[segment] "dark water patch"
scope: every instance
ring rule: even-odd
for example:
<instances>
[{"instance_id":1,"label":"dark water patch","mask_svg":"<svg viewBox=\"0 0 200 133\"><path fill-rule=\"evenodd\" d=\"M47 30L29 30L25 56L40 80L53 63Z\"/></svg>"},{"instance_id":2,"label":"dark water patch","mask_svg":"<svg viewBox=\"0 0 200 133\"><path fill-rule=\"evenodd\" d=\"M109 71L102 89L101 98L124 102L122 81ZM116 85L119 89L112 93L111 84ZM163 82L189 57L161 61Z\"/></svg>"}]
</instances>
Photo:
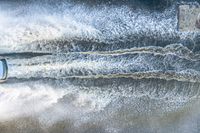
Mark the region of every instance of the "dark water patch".
<instances>
[{"instance_id":1,"label":"dark water patch","mask_svg":"<svg viewBox=\"0 0 200 133\"><path fill-rule=\"evenodd\" d=\"M137 0L107 0L109 1L105 0L81 0L83 1L77 0L69 0L72 2L77 3L77 2L81 4L86 4L92 6L105 5L109 6L110 5L120 6L123 5L127 5L132 8L137 9L137 8L153 10L162 10L170 6L171 6L174 1L172 0L151 0L153 1L145 0L141 0L143 1Z\"/></svg>"},{"instance_id":2,"label":"dark water patch","mask_svg":"<svg viewBox=\"0 0 200 133\"><path fill-rule=\"evenodd\" d=\"M0 55L2 58L17 59L31 58L39 56L50 55L52 54L48 53L41 53L27 52L23 52L21 53L4 53L0 54Z\"/></svg>"}]
</instances>

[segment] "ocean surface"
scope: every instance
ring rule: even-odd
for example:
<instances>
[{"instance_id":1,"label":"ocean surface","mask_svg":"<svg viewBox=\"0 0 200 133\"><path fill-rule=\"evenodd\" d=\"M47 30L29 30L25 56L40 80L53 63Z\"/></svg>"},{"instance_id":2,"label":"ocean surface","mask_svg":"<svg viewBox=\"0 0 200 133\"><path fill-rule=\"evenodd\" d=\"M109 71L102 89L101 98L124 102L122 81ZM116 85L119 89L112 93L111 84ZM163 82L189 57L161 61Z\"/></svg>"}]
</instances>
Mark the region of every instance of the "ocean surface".
<instances>
[{"instance_id":1,"label":"ocean surface","mask_svg":"<svg viewBox=\"0 0 200 133\"><path fill-rule=\"evenodd\" d=\"M182 32L178 30L178 5L186 3L194 4L198 4L198 1L155 0L80 0L4 0L0 0L0 56L6 58L8 63L8 80L4 83L0 84L0 133L170 133L200 133L200 33L192 31Z\"/></svg>"}]
</instances>

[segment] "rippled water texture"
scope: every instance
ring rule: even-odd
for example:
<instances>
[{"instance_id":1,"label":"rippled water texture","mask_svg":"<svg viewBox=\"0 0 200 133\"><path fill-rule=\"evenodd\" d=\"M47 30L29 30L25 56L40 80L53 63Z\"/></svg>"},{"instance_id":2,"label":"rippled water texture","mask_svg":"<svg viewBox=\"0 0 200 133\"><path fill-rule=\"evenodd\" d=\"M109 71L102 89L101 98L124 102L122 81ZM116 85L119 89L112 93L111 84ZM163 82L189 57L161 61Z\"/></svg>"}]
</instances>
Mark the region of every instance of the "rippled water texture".
<instances>
[{"instance_id":1,"label":"rippled water texture","mask_svg":"<svg viewBox=\"0 0 200 133\"><path fill-rule=\"evenodd\" d=\"M0 133L157 133L196 133L200 132L200 102L199 98L200 94L200 36L199 32L179 32L177 26L177 5L188 1L158 0L147 1L149 0L129 0L125 1L113 0L108 1L104 0L43 0L42 2L38 0L9 0L5 1L0 1L0 56L7 58L9 70L7 82L0 85Z\"/></svg>"}]
</instances>

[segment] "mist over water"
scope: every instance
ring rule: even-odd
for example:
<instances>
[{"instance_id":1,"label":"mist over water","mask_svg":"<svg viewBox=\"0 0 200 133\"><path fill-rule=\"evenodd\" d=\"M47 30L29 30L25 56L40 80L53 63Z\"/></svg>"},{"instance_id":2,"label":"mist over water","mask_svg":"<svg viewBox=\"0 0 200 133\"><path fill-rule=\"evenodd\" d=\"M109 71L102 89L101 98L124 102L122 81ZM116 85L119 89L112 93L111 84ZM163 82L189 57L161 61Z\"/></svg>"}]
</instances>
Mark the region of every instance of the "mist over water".
<instances>
[{"instance_id":1,"label":"mist over water","mask_svg":"<svg viewBox=\"0 0 200 133\"><path fill-rule=\"evenodd\" d=\"M199 126L200 118L199 114L200 76L200 57L199 32L181 32L177 30L177 5L184 1L163 0L165 1L155 0L151 3L146 0L142 1L135 0L119 1L115 0L107 1L96 1L63 0L55 1L51 0L37 1L27 0L14 1L0 1L0 56L7 58L9 70L7 82L0 85L0 133L92 133L96 132L103 133L129 133L136 132L140 133L159 132L199 132Z\"/></svg>"}]
</instances>

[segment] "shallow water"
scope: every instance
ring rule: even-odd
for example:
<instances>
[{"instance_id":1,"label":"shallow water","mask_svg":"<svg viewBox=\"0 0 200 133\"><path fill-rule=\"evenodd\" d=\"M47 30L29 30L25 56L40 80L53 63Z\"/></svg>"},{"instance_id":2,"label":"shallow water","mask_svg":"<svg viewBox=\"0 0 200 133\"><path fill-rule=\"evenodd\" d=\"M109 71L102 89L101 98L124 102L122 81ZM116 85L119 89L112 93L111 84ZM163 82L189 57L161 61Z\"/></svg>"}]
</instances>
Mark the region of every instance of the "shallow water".
<instances>
[{"instance_id":1,"label":"shallow water","mask_svg":"<svg viewBox=\"0 0 200 133\"><path fill-rule=\"evenodd\" d=\"M145 0L143 1L136 0L124 1L111 0L111 1L86 0L82 1L76 0L60 0L56 2L52 0L38 1L14 1L0 1L0 55L7 58L9 70L7 82L0 85L0 133L92 133L96 132L103 133L129 133L136 132L140 133L159 132L186 132L197 133L200 131L199 127L200 117L199 111L200 79L200 57L199 32L181 32L177 30L177 7L182 1L164 0L166 1L155 0L151 3Z\"/></svg>"}]
</instances>

